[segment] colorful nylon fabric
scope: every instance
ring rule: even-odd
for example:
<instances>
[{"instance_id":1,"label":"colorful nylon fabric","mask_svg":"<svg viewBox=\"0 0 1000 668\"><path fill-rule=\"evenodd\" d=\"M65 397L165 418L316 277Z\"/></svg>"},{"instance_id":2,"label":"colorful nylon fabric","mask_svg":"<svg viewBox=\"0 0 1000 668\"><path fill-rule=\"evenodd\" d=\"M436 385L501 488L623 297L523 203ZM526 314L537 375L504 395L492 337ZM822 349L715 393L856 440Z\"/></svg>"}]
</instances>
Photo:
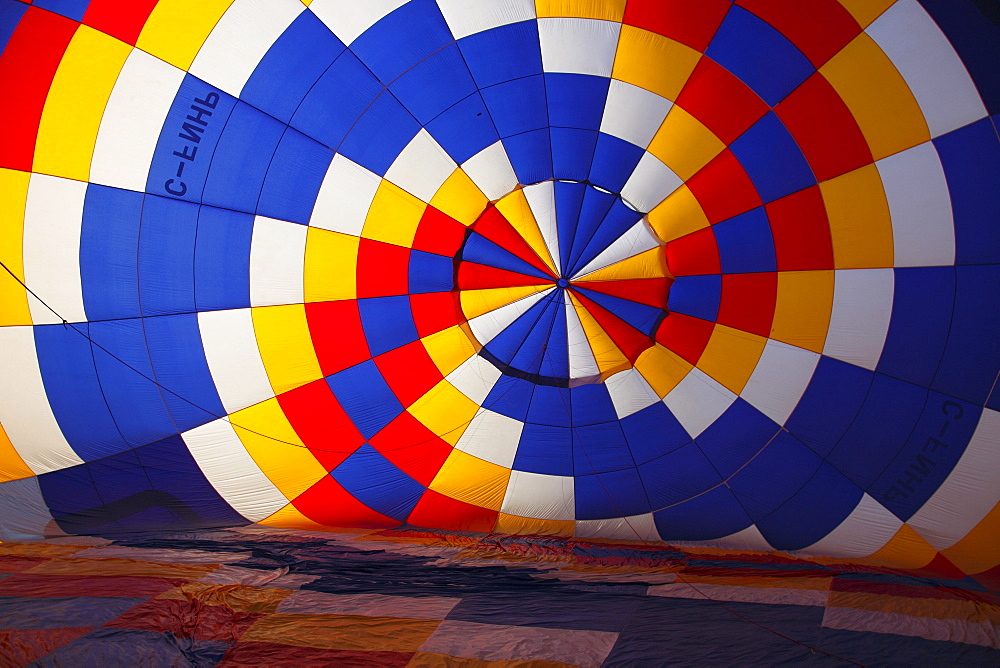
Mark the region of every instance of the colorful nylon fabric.
<instances>
[{"instance_id":1,"label":"colorful nylon fabric","mask_svg":"<svg viewBox=\"0 0 1000 668\"><path fill-rule=\"evenodd\" d=\"M808 554L995 578L1000 560L1000 311L998 12L986 1L893 0L605 0L267 0L1 0L0 81L4 135L0 156L0 539L230 526L421 528L674 543Z\"/></svg>"}]
</instances>

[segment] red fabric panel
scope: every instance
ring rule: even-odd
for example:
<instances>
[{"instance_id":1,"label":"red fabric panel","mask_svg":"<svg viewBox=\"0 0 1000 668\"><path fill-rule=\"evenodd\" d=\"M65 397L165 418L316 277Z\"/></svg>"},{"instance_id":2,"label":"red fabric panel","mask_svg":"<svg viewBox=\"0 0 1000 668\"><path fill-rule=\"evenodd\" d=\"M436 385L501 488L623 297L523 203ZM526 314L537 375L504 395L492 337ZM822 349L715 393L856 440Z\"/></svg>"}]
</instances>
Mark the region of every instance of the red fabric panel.
<instances>
[{"instance_id":1,"label":"red fabric panel","mask_svg":"<svg viewBox=\"0 0 1000 668\"><path fill-rule=\"evenodd\" d=\"M480 532L487 533L493 530L499 512L456 500L431 490L427 490L408 518L408 524L415 526L439 526L447 530Z\"/></svg>"},{"instance_id":2,"label":"red fabric panel","mask_svg":"<svg viewBox=\"0 0 1000 668\"><path fill-rule=\"evenodd\" d=\"M414 341L374 358L375 362L389 386L402 404L404 408L409 406L444 378L420 341Z\"/></svg>"},{"instance_id":3,"label":"red fabric panel","mask_svg":"<svg viewBox=\"0 0 1000 668\"><path fill-rule=\"evenodd\" d=\"M837 0L810 0L806 2L799 0L738 0L736 4L748 9L780 32L791 42L818 68L838 52L863 30L850 13Z\"/></svg>"},{"instance_id":4,"label":"red fabric panel","mask_svg":"<svg viewBox=\"0 0 1000 668\"><path fill-rule=\"evenodd\" d=\"M714 224L733 217L761 205L762 201L750 178L737 158L730 150L726 149L718 155L688 181L688 186L697 199L710 223Z\"/></svg>"},{"instance_id":5,"label":"red fabric panel","mask_svg":"<svg viewBox=\"0 0 1000 668\"><path fill-rule=\"evenodd\" d=\"M370 439L370 444L402 471L424 486L428 486L434 478L453 449L451 445L440 438L409 413L403 412L378 433Z\"/></svg>"},{"instance_id":6,"label":"red fabric panel","mask_svg":"<svg viewBox=\"0 0 1000 668\"><path fill-rule=\"evenodd\" d=\"M819 186L814 186L770 203L765 206L771 229L775 247L778 271L832 269L834 260L829 223Z\"/></svg>"},{"instance_id":7,"label":"red fabric panel","mask_svg":"<svg viewBox=\"0 0 1000 668\"><path fill-rule=\"evenodd\" d=\"M0 555L0 573L13 573L25 571L50 560L44 557L31 557L16 555Z\"/></svg>"},{"instance_id":8,"label":"red fabric panel","mask_svg":"<svg viewBox=\"0 0 1000 668\"><path fill-rule=\"evenodd\" d=\"M456 325L465 320L457 300L457 293L449 292L416 294L410 296L410 305L418 335L422 338Z\"/></svg>"},{"instance_id":9,"label":"red fabric panel","mask_svg":"<svg viewBox=\"0 0 1000 668\"><path fill-rule=\"evenodd\" d=\"M92 628L65 627L65 628L30 630L0 630L0 656L6 666L25 666L39 659L62 646L79 638L93 630Z\"/></svg>"},{"instance_id":10,"label":"red fabric panel","mask_svg":"<svg viewBox=\"0 0 1000 668\"><path fill-rule=\"evenodd\" d=\"M366 506L347 491L332 476L327 475L295 499L293 504L302 514L316 522L332 527L361 527L373 529L398 527L400 523Z\"/></svg>"},{"instance_id":11,"label":"red fabric panel","mask_svg":"<svg viewBox=\"0 0 1000 668\"><path fill-rule=\"evenodd\" d=\"M645 29L665 36L687 45L701 52L706 49L732 3L727 0L699 0L695 3L688 0L628 0L624 14L623 23Z\"/></svg>"},{"instance_id":12,"label":"red fabric panel","mask_svg":"<svg viewBox=\"0 0 1000 668\"><path fill-rule=\"evenodd\" d=\"M323 374L328 376L366 360L371 357L363 330L356 300L343 300L344 301L308 303L305 307L311 337Z\"/></svg>"},{"instance_id":13,"label":"red fabric panel","mask_svg":"<svg viewBox=\"0 0 1000 668\"><path fill-rule=\"evenodd\" d=\"M14 574L0 581L0 596L41 597L152 597L188 582L186 579L136 576L104 576L37 574L25 573Z\"/></svg>"},{"instance_id":14,"label":"red fabric panel","mask_svg":"<svg viewBox=\"0 0 1000 668\"><path fill-rule=\"evenodd\" d=\"M671 273L676 276L717 274L721 273L721 264L718 248L714 234L711 228L705 228L668 243L665 249L668 267Z\"/></svg>"},{"instance_id":15,"label":"red fabric panel","mask_svg":"<svg viewBox=\"0 0 1000 668\"><path fill-rule=\"evenodd\" d=\"M409 249L369 239L360 239L357 262L357 297L362 298L391 296L408 294L408 275Z\"/></svg>"},{"instance_id":16,"label":"red fabric panel","mask_svg":"<svg viewBox=\"0 0 1000 668\"><path fill-rule=\"evenodd\" d=\"M552 276L552 272L535 252L496 208L490 206L483 213L473 226L474 232L479 234L522 259L547 275Z\"/></svg>"},{"instance_id":17,"label":"red fabric panel","mask_svg":"<svg viewBox=\"0 0 1000 668\"><path fill-rule=\"evenodd\" d=\"M157 0L91 0L83 17L83 23L128 43L134 45Z\"/></svg>"},{"instance_id":18,"label":"red fabric panel","mask_svg":"<svg viewBox=\"0 0 1000 668\"><path fill-rule=\"evenodd\" d=\"M744 274L727 274L722 276L722 293L717 321L721 324L765 337L769 336L773 322L777 291L777 272L763 272Z\"/></svg>"},{"instance_id":19,"label":"red fabric panel","mask_svg":"<svg viewBox=\"0 0 1000 668\"><path fill-rule=\"evenodd\" d=\"M587 289L658 308L666 309L669 287L672 283L672 279L662 278L653 278L649 279L637 279L610 281L580 282L580 287Z\"/></svg>"},{"instance_id":20,"label":"red fabric panel","mask_svg":"<svg viewBox=\"0 0 1000 668\"><path fill-rule=\"evenodd\" d=\"M467 229L464 225L431 206L427 206L418 225L412 247L414 249L450 257L454 257L462 246Z\"/></svg>"},{"instance_id":21,"label":"red fabric panel","mask_svg":"<svg viewBox=\"0 0 1000 668\"><path fill-rule=\"evenodd\" d=\"M547 281L540 278L502 269L470 262L463 262L459 264L458 277L458 288L462 290L520 286L541 285Z\"/></svg>"},{"instance_id":22,"label":"red fabric panel","mask_svg":"<svg viewBox=\"0 0 1000 668\"><path fill-rule=\"evenodd\" d=\"M714 328L714 324L708 321L677 313L670 313L662 322L656 333L656 340L661 344L687 361L692 364L696 364L705 349Z\"/></svg>"},{"instance_id":23,"label":"red fabric panel","mask_svg":"<svg viewBox=\"0 0 1000 668\"><path fill-rule=\"evenodd\" d=\"M727 70L708 57L702 57L678 97L677 104L690 113L728 145L768 112L769 106L762 100L743 82Z\"/></svg>"},{"instance_id":24,"label":"red fabric panel","mask_svg":"<svg viewBox=\"0 0 1000 668\"><path fill-rule=\"evenodd\" d=\"M574 292L575 297L581 302L627 358L634 363L642 352L648 349L652 344L650 338L608 310L578 292Z\"/></svg>"},{"instance_id":25,"label":"red fabric panel","mask_svg":"<svg viewBox=\"0 0 1000 668\"><path fill-rule=\"evenodd\" d=\"M367 668L374 666L380 666L404 668L414 654L384 651L358 651L338 650L259 642L239 642L228 650L219 664L220 667L233 666L287 666L297 668L303 666L329 666Z\"/></svg>"},{"instance_id":26,"label":"red fabric panel","mask_svg":"<svg viewBox=\"0 0 1000 668\"><path fill-rule=\"evenodd\" d=\"M214 641L234 643L264 614L234 610L225 605L209 605L197 600L151 599L135 606L105 625L109 627L158 632L169 632L180 638L192 637L201 641Z\"/></svg>"},{"instance_id":27,"label":"red fabric panel","mask_svg":"<svg viewBox=\"0 0 1000 668\"><path fill-rule=\"evenodd\" d=\"M343 409L325 380L320 379L278 396L278 402L296 433L327 471L332 470L364 443L364 439Z\"/></svg>"}]
</instances>

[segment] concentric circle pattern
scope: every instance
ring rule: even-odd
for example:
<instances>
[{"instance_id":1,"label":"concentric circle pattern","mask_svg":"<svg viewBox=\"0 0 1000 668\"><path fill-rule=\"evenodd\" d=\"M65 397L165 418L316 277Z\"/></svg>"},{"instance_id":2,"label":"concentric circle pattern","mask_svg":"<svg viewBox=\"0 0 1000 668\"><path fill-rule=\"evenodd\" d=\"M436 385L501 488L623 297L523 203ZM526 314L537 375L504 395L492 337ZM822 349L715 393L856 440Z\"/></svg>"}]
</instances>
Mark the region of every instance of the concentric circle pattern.
<instances>
[{"instance_id":1,"label":"concentric circle pattern","mask_svg":"<svg viewBox=\"0 0 1000 668\"><path fill-rule=\"evenodd\" d=\"M0 147L0 257L11 274L0 280L0 537L258 522L281 526L398 527L696 542L754 550L788 550L919 567L943 559L969 574L996 568L1000 454L1000 335L997 213L1000 209L998 27L972 2L917 1L458 0L143 2L121 12L105 0L36 3L0 12L0 79L6 140Z\"/></svg>"}]
</instances>

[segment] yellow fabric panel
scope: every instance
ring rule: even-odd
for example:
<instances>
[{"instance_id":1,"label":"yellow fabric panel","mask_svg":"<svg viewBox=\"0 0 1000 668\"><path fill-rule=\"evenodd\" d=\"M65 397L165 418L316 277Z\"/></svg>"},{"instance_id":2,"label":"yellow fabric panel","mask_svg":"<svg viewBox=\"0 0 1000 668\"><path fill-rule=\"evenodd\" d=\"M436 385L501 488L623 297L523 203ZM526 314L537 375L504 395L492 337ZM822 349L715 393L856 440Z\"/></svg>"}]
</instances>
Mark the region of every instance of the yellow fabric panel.
<instances>
[{"instance_id":1,"label":"yellow fabric panel","mask_svg":"<svg viewBox=\"0 0 1000 668\"><path fill-rule=\"evenodd\" d=\"M240 637L241 641L273 643L311 648L352 651L414 653L425 643L442 622L438 620L415 619L359 615L276 613L262 616ZM338 662L323 663L327 665L346 665ZM379 665L374 659L370 665Z\"/></svg>"},{"instance_id":2,"label":"yellow fabric panel","mask_svg":"<svg viewBox=\"0 0 1000 668\"><path fill-rule=\"evenodd\" d=\"M642 353L635 363L635 367L661 399L676 387L690 371L694 366L665 347L657 343Z\"/></svg>"},{"instance_id":3,"label":"yellow fabric panel","mask_svg":"<svg viewBox=\"0 0 1000 668\"><path fill-rule=\"evenodd\" d=\"M862 33L824 65L819 70L846 103L859 125L876 160L920 144L930 139L928 127L916 100L902 76L878 45L866 34Z\"/></svg>"},{"instance_id":4,"label":"yellow fabric panel","mask_svg":"<svg viewBox=\"0 0 1000 668\"><path fill-rule=\"evenodd\" d=\"M456 445L464 431L475 415L479 406L446 380L441 381L406 409L412 415L432 432L451 445Z\"/></svg>"},{"instance_id":5,"label":"yellow fabric panel","mask_svg":"<svg viewBox=\"0 0 1000 668\"><path fill-rule=\"evenodd\" d=\"M571 298L602 376L606 378L612 374L630 367L631 363L597 321L581 303L570 293Z\"/></svg>"},{"instance_id":6,"label":"yellow fabric panel","mask_svg":"<svg viewBox=\"0 0 1000 668\"><path fill-rule=\"evenodd\" d=\"M677 41L637 27L622 25L612 74L613 78L647 89L669 100L675 100L694 69L701 56L697 51Z\"/></svg>"},{"instance_id":7,"label":"yellow fabric panel","mask_svg":"<svg viewBox=\"0 0 1000 668\"><path fill-rule=\"evenodd\" d=\"M661 126L650 143L648 150L676 173L685 182L725 149L725 144L703 124L681 107L674 105L668 113Z\"/></svg>"},{"instance_id":8,"label":"yellow fabric panel","mask_svg":"<svg viewBox=\"0 0 1000 668\"><path fill-rule=\"evenodd\" d=\"M309 332L304 305L300 304L284 305L252 308L252 318L259 351L272 388L277 395L323 377Z\"/></svg>"},{"instance_id":9,"label":"yellow fabric panel","mask_svg":"<svg viewBox=\"0 0 1000 668\"><path fill-rule=\"evenodd\" d=\"M880 549L868 557L859 561L907 569L919 569L929 564L937 555L937 551L911 527L904 524L890 540Z\"/></svg>"},{"instance_id":10,"label":"yellow fabric panel","mask_svg":"<svg viewBox=\"0 0 1000 668\"><path fill-rule=\"evenodd\" d=\"M666 264L664 252L661 248L657 247L625 259L574 280L574 283L584 283L590 281L599 281L662 278L670 276Z\"/></svg>"},{"instance_id":11,"label":"yellow fabric panel","mask_svg":"<svg viewBox=\"0 0 1000 668\"><path fill-rule=\"evenodd\" d=\"M662 242L668 242L709 226L709 222L698 200L686 185L682 185L648 214L648 220L653 230Z\"/></svg>"},{"instance_id":12,"label":"yellow fabric panel","mask_svg":"<svg viewBox=\"0 0 1000 668\"><path fill-rule=\"evenodd\" d=\"M316 228L308 228L304 267L304 297L306 302L343 300L356 298L356 265L360 238Z\"/></svg>"},{"instance_id":13,"label":"yellow fabric panel","mask_svg":"<svg viewBox=\"0 0 1000 668\"><path fill-rule=\"evenodd\" d=\"M32 171L85 181L89 179L90 168L100 123L116 80L132 47L106 34L82 24L75 33L53 79L41 117L33 161Z\"/></svg>"},{"instance_id":14,"label":"yellow fabric panel","mask_svg":"<svg viewBox=\"0 0 1000 668\"><path fill-rule=\"evenodd\" d=\"M185 70L189 68L199 50L216 24L234 0L160 0L154 8L144 26L136 43L137 47L175 66Z\"/></svg>"},{"instance_id":15,"label":"yellow fabric panel","mask_svg":"<svg viewBox=\"0 0 1000 668\"><path fill-rule=\"evenodd\" d=\"M809 271L779 272L778 277L777 298L770 336L776 340L818 353L822 353L828 331L834 293L835 272L829 270Z\"/></svg>"},{"instance_id":16,"label":"yellow fabric panel","mask_svg":"<svg viewBox=\"0 0 1000 668\"><path fill-rule=\"evenodd\" d=\"M294 529L312 531L331 531L333 528L316 522L308 518L295 508L295 506L290 503L280 510L265 519L258 521L257 524L288 529ZM354 529L350 529L350 532L364 533L364 530Z\"/></svg>"},{"instance_id":17,"label":"yellow fabric panel","mask_svg":"<svg viewBox=\"0 0 1000 668\"><path fill-rule=\"evenodd\" d=\"M576 521L570 520L565 521L528 518L503 513L499 513L495 530L499 533L513 535L540 535L570 537L574 535Z\"/></svg>"},{"instance_id":18,"label":"yellow fabric panel","mask_svg":"<svg viewBox=\"0 0 1000 668\"><path fill-rule=\"evenodd\" d=\"M33 471L27 466L19 455L6 434L1 424L0 426L0 482L3 482L30 477L34 475Z\"/></svg>"},{"instance_id":19,"label":"yellow fabric panel","mask_svg":"<svg viewBox=\"0 0 1000 668\"><path fill-rule=\"evenodd\" d=\"M852 15L862 28L866 28L870 24L887 9L897 1L895 0L839 0L840 4Z\"/></svg>"},{"instance_id":20,"label":"yellow fabric panel","mask_svg":"<svg viewBox=\"0 0 1000 668\"><path fill-rule=\"evenodd\" d=\"M261 470L289 500L293 500L328 473L298 437L282 410L276 398L272 398L232 414L230 420L238 437Z\"/></svg>"},{"instance_id":21,"label":"yellow fabric panel","mask_svg":"<svg viewBox=\"0 0 1000 668\"><path fill-rule=\"evenodd\" d=\"M25 206L30 173L6 169L0 169L0 261L21 280L24 280L23 259L23 231ZM21 325L32 325L26 291L8 272L0 269L0 326Z\"/></svg>"},{"instance_id":22,"label":"yellow fabric panel","mask_svg":"<svg viewBox=\"0 0 1000 668\"><path fill-rule=\"evenodd\" d=\"M387 180L383 180L379 186L366 218L361 237L405 247L411 247L419 223L426 207L425 203Z\"/></svg>"},{"instance_id":23,"label":"yellow fabric panel","mask_svg":"<svg viewBox=\"0 0 1000 668\"><path fill-rule=\"evenodd\" d=\"M829 220L834 256L834 266L838 269L892 267L894 258L893 234L889 208L880 176L875 165L868 165L820 184L821 193Z\"/></svg>"},{"instance_id":24,"label":"yellow fabric panel","mask_svg":"<svg viewBox=\"0 0 1000 668\"><path fill-rule=\"evenodd\" d=\"M620 22L623 18L626 0L535 0L536 14L539 18L544 17L571 17L597 19Z\"/></svg>"},{"instance_id":25,"label":"yellow fabric panel","mask_svg":"<svg viewBox=\"0 0 1000 668\"><path fill-rule=\"evenodd\" d=\"M754 370L763 352L767 339L754 334L722 325L716 324L711 337L698 363L698 368L703 371L735 394L740 394Z\"/></svg>"},{"instance_id":26,"label":"yellow fabric panel","mask_svg":"<svg viewBox=\"0 0 1000 668\"><path fill-rule=\"evenodd\" d=\"M559 271L555 266L544 240L543 236L522 189L517 189L497 202L496 206L498 210L553 273L558 275Z\"/></svg>"},{"instance_id":27,"label":"yellow fabric panel","mask_svg":"<svg viewBox=\"0 0 1000 668\"><path fill-rule=\"evenodd\" d=\"M439 370L444 376L448 375L464 362L476 353L476 349L463 329L457 325L424 337L421 341L428 354Z\"/></svg>"},{"instance_id":28,"label":"yellow fabric panel","mask_svg":"<svg viewBox=\"0 0 1000 668\"><path fill-rule=\"evenodd\" d=\"M531 286L523 286L465 290L460 293L461 307L467 319L471 319L479 316L528 296L552 287L551 282L547 280L546 284Z\"/></svg>"},{"instance_id":29,"label":"yellow fabric panel","mask_svg":"<svg viewBox=\"0 0 1000 668\"><path fill-rule=\"evenodd\" d=\"M509 469L480 459L456 449L449 456L428 488L454 499L477 506L499 511L503 502L510 474Z\"/></svg>"},{"instance_id":30,"label":"yellow fabric panel","mask_svg":"<svg viewBox=\"0 0 1000 668\"><path fill-rule=\"evenodd\" d=\"M980 573L1000 565L1000 553L997 549L998 536L1000 536L1000 504L998 504L964 537L953 545L941 551L946 558L968 574Z\"/></svg>"},{"instance_id":31,"label":"yellow fabric panel","mask_svg":"<svg viewBox=\"0 0 1000 668\"><path fill-rule=\"evenodd\" d=\"M444 213L467 226L472 224L479 216L487 206L489 200L462 169L458 167L437 191L429 204Z\"/></svg>"}]
</instances>

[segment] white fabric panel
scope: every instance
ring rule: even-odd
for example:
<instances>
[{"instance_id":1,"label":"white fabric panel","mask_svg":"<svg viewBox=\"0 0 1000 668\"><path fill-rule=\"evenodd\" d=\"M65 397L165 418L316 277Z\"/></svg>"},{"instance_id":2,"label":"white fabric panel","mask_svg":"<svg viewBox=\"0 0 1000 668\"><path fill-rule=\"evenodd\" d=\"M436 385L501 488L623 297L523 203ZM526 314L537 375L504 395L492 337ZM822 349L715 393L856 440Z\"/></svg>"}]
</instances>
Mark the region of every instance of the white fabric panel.
<instances>
[{"instance_id":1,"label":"white fabric panel","mask_svg":"<svg viewBox=\"0 0 1000 668\"><path fill-rule=\"evenodd\" d=\"M456 39L497 27L535 18L534 0L478 0L473 3L468 0L437 0L438 5L453 35Z\"/></svg>"},{"instance_id":2,"label":"white fabric panel","mask_svg":"<svg viewBox=\"0 0 1000 668\"><path fill-rule=\"evenodd\" d=\"M652 513L647 513L628 517L597 520L576 520L575 536L585 538L601 538L623 540L661 541Z\"/></svg>"},{"instance_id":3,"label":"white fabric panel","mask_svg":"<svg viewBox=\"0 0 1000 668\"><path fill-rule=\"evenodd\" d=\"M321 185L309 222L310 226L360 237L370 207L382 178L338 153L334 156Z\"/></svg>"},{"instance_id":4,"label":"white fabric panel","mask_svg":"<svg viewBox=\"0 0 1000 668\"><path fill-rule=\"evenodd\" d=\"M303 225L257 216L254 222L251 248L250 269L250 293L252 306L261 306L304 303L304 257L308 227Z\"/></svg>"},{"instance_id":5,"label":"white fabric panel","mask_svg":"<svg viewBox=\"0 0 1000 668\"><path fill-rule=\"evenodd\" d=\"M32 290L64 319L70 322L87 321L84 307L79 259L83 209L87 186L85 182L32 173L29 184L24 219L23 253L24 281ZM28 298L31 317L34 324L56 324L62 321L29 293Z\"/></svg>"},{"instance_id":6,"label":"white fabric panel","mask_svg":"<svg viewBox=\"0 0 1000 668\"><path fill-rule=\"evenodd\" d=\"M660 398L640 373L634 367L615 374L604 381L609 393L619 419L622 419L658 402Z\"/></svg>"},{"instance_id":7,"label":"white fabric panel","mask_svg":"<svg viewBox=\"0 0 1000 668\"><path fill-rule=\"evenodd\" d=\"M640 220L631 228L603 251L574 276L573 281L588 274L638 254L657 247L659 243L652 233L645 221Z\"/></svg>"},{"instance_id":8,"label":"white fabric panel","mask_svg":"<svg viewBox=\"0 0 1000 668\"><path fill-rule=\"evenodd\" d=\"M404 4L408 0L366 0L362 3L355 0L314 0L308 7L344 44L349 45L360 35L386 15Z\"/></svg>"},{"instance_id":9,"label":"white fabric panel","mask_svg":"<svg viewBox=\"0 0 1000 668\"><path fill-rule=\"evenodd\" d=\"M692 438L696 438L709 426L724 413L735 400L736 395L700 370L695 366L662 401L671 411Z\"/></svg>"},{"instance_id":10,"label":"white fabric panel","mask_svg":"<svg viewBox=\"0 0 1000 668\"><path fill-rule=\"evenodd\" d=\"M574 477L568 476L555 476L512 470L501 511L508 514L537 519L570 521L575 519Z\"/></svg>"},{"instance_id":11,"label":"white fabric panel","mask_svg":"<svg viewBox=\"0 0 1000 668\"><path fill-rule=\"evenodd\" d=\"M920 266L949 266L954 264L955 254L954 224L950 194L938 153L930 141L876 162L889 205L893 232L894 267Z\"/></svg>"},{"instance_id":12,"label":"white fabric panel","mask_svg":"<svg viewBox=\"0 0 1000 668\"><path fill-rule=\"evenodd\" d=\"M0 497L0 517L3 521L0 525L0 541L34 540L43 537L65 536L66 535L53 520L51 513L41 491L37 477L32 476L25 478L3 482L3 493Z\"/></svg>"},{"instance_id":13,"label":"white fabric panel","mask_svg":"<svg viewBox=\"0 0 1000 668\"><path fill-rule=\"evenodd\" d=\"M227 419L219 419L186 432L181 435L186 445L203 473L214 488L236 511L250 521L256 522L265 519L288 504L288 500L274 485L261 470L247 451Z\"/></svg>"},{"instance_id":14,"label":"white fabric panel","mask_svg":"<svg viewBox=\"0 0 1000 668\"><path fill-rule=\"evenodd\" d=\"M544 72L559 72L585 74L607 77L611 77L621 25L617 22L590 19L570 18L540 18L538 22L539 38Z\"/></svg>"},{"instance_id":15,"label":"white fabric panel","mask_svg":"<svg viewBox=\"0 0 1000 668\"><path fill-rule=\"evenodd\" d=\"M464 452L489 462L508 468L512 467L517 450L523 426L522 422L486 409L480 408L462 435L455 447Z\"/></svg>"},{"instance_id":16,"label":"white fabric panel","mask_svg":"<svg viewBox=\"0 0 1000 668\"><path fill-rule=\"evenodd\" d=\"M912 527L936 549L943 550L955 544L977 525L1000 501L1000 413L989 409L984 409L976 429L965 451L948 477L930 498L907 522ZM942 415L942 419L960 419L954 411L949 415Z\"/></svg>"},{"instance_id":17,"label":"white fabric panel","mask_svg":"<svg viewBox=\"0 0 1000 668\"><path fill-rule=\"evenodd\" d=\"M741 394L742 398L780 425L784 424L800 400L810 381L821 356L817 353L773 340L768 340L760 359Z\"/></svg>"},{"instance_id":18,"label":"white fabric panel","mask_svg":"<svg viewBox=\"0 0 1000 668\"><path fill-rule=\"evenodd\" d=\"M845 558L858 558L873 554L890 541L902 525L902 521L866 493L855 508L841 524L819 541L801 551L802 553Z\"/></svg>"},{"instance_id":19,"label":"white fabric panel","mask_svg":"<svg viewBox=\"0 0 1000 668\"><path fill-rule=\"evenodd\" d=\"M774 547L769 544L756 525L752 524L749 527L734 534L712 541L714 545L728 549L734 549L758 551L765 552L774 551Z\"/></svg>"},{"instance_id":20,"label":"white fabric panel","mask_svg":"<svg viewBox=\"0 0 1000 668\"><path fill-rule=\"evenodd\" d=\"M550 256L557 269L561 266L558 238L558 229L556 213L553 181L547 181L525 187L523 193L536 221Z\"/></svg>"},{"instance_id":21,"label":"white fabric panel","mask_svg":"<svg viewBox=\"0 0 1000 668\"><path fill-rule=\"evenodd\" d=\"M823 353L830 356L873 371L880 357L890 322L893 301L894 275L892 269L854 269L836 271L834 299L828 333Z\"/></svg>"},{"instance_id":22,"label":"white fabric panel","mask_svg":"<svg viewBox=\"0 0 1000 668\"><path fill-rule=\"evenodd\" d=\"M502 142L498 141L467 160L462 164L462 168L479 189L492 201L498 200L512 191L518 183L518 179L511 165Z\"/></svg>"},{"instance_id":23,"label":"white fabric panel","mask_svg":"<svg viewBox=\"0 0 1000 668\"><path fill-rule=\"evenodd\" d=\"M467 321L469 326L481 345L485 345L542 298L550 293L555 288L549 288L540 292L522 298Z\"/></svg>"},{"instance_id":24,"label":"white fabric panel","mask_svg":"<svg viewBox=\"0 0 1000 668\"><path fill-rule=\"evenodd\" d=\"M168 112L184 77L185 72L139 49L132 49L117 79L102 117L91 165L90 181L95 183L140 192L145 191L149 171L156 145Z\"/></svg>"},{"instance_id":25,"label":"white fabric panel","mask_svg":"<svg viewBox=\"0 0 1000 668\"><path fill-rule=\"evenodd\" d=\"M495 384L502 374L494 365L477 354L472 356L447 376L446 380L467 397L477 404L481 404L487 397Z\"/></svg>"},{"instance_id":26,"label":"white fabric panel","mask_svg":"<svg viewBox=\"0 0 1000 668\"><path fill-rule=\"evenodd\" d=\"M0 327L0 376L4 382L0 383L0 422L10 441L27 466L36 474L59 470L82 463L81 458L73 451L59 427L48 400L38 364L32 327L9 327Z\"/></svg>"},{"instance_id":27,"label":"white fabric panel","mask_svg":"<svg viewBox=\"0 0 1000 668\"><path fill-rule=\"evenodd\" d=\"M866 30L892 61L913 93L925 117L932 137L936 137L985 117L987 112L970 76L954 49L934 21L916 0L900 0L877 18Z\"/></svg>"},{"instance_id":28,"label":"white fabric panel","mask_svg":"<svg viewBox=\"0 0 1000 668\"><path fill-rule=\"evenodd\" d=\"M645 152L629 179L622 190L621 195L624 200L641 212L647 213L682 185L683 181L674 172L651 153Z\"/></svg>"},{"instance_id":29,"label":"white fabric panel","mask_svg":"<svg viewBox=\"0 0 1000 668\"><path fill-rule=\"evenodd\" d=\"M198 323L207 363L221 401L227 412L232 413L275 396L258 350L250 309L198 312Z\"/></svg>"},{"instance_id":30,"label":"white fabric panel","mask_svg":"<svg viewBox=\"0 0 1000 668\"><path fill-rule=\"evenodd\" d=\"M673 103L666 99L645 89L616 79L611 79L608 96L600 131L617 137L645 149L661 125Z\"/></svg>"},{"instance_id":31,"label":"white fabric panel","mask_svg":"<svg viewBox=\"0 0 1000 668\"><path fill-rule=\"evenodd\" d=\"M568 293L564 292L565 309L567 321L567 338L570 379L585 380L597 378L600 374L600 370L576 309L570 298Z\"/></svg>"},{"instance_id":32,"label":"white fabric panel","mask_svg":"<svg viewBox=\"0 0 1000 668\"><path fill-rule=\"evenodd\" d=\"M397 157L385 175L386 179L425 202L429 202L444 182L456 169L457 165L447 153L425 129L421 129Z\"/></svg>"},{"instance_id":33,"label":"white fabric panel","mask_svg":"<svg viewBox=\"0 0 1000 668\"><path fill-rule=\"evenodd\" d=\"M235 0L215 26L200 49L189 70L191 74L237 98L247 81L267 51L295 19L306 7L297 0Z\"/></svg>"}]
</instances>

